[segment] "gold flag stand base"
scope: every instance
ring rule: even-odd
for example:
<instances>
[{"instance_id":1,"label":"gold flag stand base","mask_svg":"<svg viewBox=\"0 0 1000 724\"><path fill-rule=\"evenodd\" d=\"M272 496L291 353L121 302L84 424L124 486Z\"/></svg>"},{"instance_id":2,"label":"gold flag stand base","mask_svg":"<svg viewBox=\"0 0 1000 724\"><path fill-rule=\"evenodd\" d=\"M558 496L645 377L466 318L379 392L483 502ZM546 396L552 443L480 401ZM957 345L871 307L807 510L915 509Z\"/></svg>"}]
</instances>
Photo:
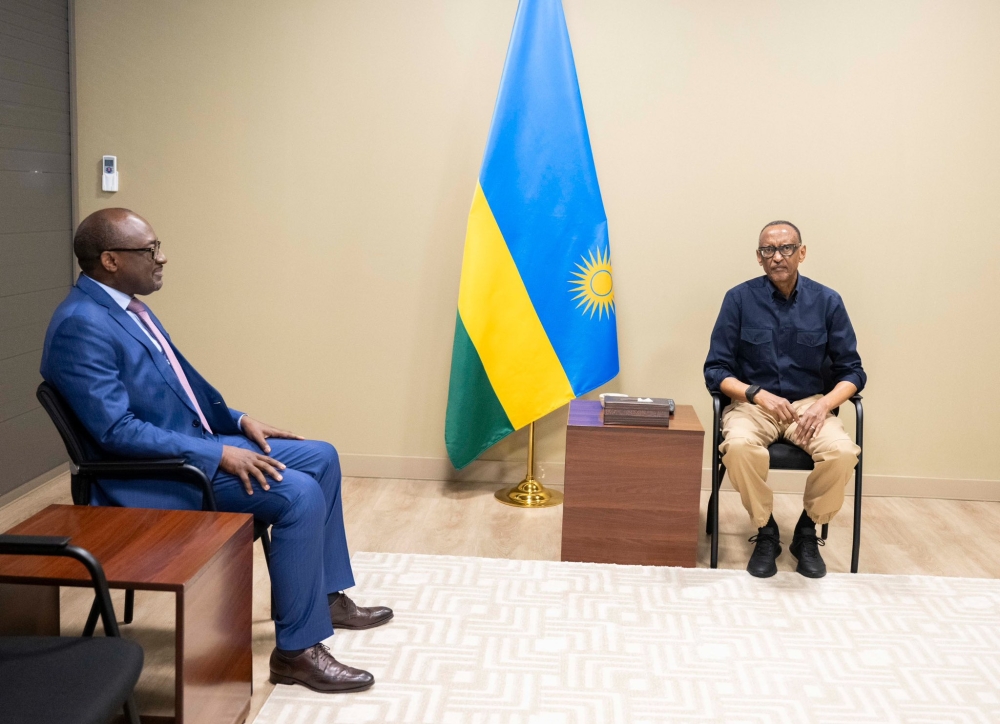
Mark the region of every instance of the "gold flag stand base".
<instances>
[{"instance_id":1,"label":"gold flag stand base","mask_svg":"<svg viewBox=\"0 0 1000 724\"><path fill-rule=\"evenodd\" d=\"M534 422L529 425L528 458L527 476L516 486L500 490L495 493L495 498L506 505L522 508L543 508L557 506L563 502L564 496L562 492L547 489L533 476L534 460Z\"/></svg>"},{"instance_id":2,"label":"gold flag stand base","mask_svg":"<svg viewBox=\"0 0 1000 724\"><path fill-rule=\"evenodd\" d=\"M507 505L524 508L540 508L557 506L563 502L563 493L558 491L545 489L537 480L527 478L516 486L500 490L495 493L496 499Z\"/></svg>"}]
</instances>

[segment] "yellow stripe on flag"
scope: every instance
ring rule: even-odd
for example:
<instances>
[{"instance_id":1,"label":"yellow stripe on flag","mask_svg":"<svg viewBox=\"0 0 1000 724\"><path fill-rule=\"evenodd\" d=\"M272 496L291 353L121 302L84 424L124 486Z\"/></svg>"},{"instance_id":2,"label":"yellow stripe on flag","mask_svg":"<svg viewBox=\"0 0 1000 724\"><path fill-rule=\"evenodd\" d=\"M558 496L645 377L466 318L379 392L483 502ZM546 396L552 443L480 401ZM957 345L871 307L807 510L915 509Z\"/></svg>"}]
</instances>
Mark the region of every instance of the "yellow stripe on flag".
<instances>
[{"instance_id":1,"label":"yellow stripe on flag","mask_svg":"<svg viewBox=\"0 0 1000 724\"><path fill-rule=\"evenodd\" d=\"M467 229L458 305L463 324L478 353L496 394L515 429L519 429L574 398L572 387L533 306L517 268L482 190L477 184Z\"/></svg>"}]
</instances>

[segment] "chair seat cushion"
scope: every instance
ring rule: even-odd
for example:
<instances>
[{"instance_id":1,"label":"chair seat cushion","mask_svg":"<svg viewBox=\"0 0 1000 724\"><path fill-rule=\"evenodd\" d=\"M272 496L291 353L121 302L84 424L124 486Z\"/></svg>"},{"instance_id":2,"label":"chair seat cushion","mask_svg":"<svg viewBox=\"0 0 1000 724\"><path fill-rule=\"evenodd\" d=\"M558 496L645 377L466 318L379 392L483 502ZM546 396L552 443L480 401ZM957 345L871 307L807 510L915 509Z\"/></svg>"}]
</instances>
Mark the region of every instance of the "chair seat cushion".
<instances>
[{"instance_id":1,"label":"chair seat cushion","mask_svg":"<svg viewBox=\"0 0 1000 724\"><path fill-rule=\"evenodd\" d=\"M114 637L80 638L68 637L0 636L0 679L2 707L0 719L7 724L36 724L40 722L59 722L63 724L105 724L121 712L122 706L138 680L143 664L143 649L134 642Z\"/></svg>"},{"instance_id":2,"label":"chair seat cushion","mask_svg":"<svg viewBox=\"0 0 1000 724\"><path fill-rule=\"evenodd\" d=\"M794 444L782 441L777 441L768 448L770 458L769 469L800 470L811 470L815 467L811 456L802 449Z\"/></svg>"}]
</instances>

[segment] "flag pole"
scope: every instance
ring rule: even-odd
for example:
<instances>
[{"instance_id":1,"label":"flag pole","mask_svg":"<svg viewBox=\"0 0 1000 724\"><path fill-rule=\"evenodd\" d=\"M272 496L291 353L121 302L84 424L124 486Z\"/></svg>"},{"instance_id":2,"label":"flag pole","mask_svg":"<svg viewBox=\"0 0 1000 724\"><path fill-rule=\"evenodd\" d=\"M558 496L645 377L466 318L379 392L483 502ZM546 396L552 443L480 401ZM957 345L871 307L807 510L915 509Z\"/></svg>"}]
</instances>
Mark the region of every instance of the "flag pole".
<instances>
[{"instance_id":1,"label":"flag pole","mask_svg":"<svg viewBox=\"0 0 1000 724\"><path fill-rule=\"evenodd\" d=\"M541 508L557 506L563 502L563 492L546 489L534 476L534 449L535 427L533 421L529 426L527 465L526 477L516 486L499 490L495 493L495 497L502 503L515 507L524 508Z\"/></svg>"}]
</instances>

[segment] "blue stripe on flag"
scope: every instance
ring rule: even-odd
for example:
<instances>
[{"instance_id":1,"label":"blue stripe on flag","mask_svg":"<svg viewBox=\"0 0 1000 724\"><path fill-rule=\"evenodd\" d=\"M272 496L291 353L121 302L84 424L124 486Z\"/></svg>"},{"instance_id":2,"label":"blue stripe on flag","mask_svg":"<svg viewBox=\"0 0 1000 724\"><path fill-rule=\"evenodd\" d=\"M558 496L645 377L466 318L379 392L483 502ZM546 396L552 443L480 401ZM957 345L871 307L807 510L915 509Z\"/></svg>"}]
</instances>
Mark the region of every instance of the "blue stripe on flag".
<instances>
[{"instance_id":1,"label":"blue stripe on flag","mask_svg":"<svg viewBox=\"0 0 1000 724\"><path fill-rule=\"evenodd\" d=\"M611 380L618 372L616 315L590 316L570 291L570 280L584 257L606 253L608 246L607 221L596 174L569 37L560 0L520 0L480 175L481 185L541 321L577 396Z\"/></svg>"}]
</instances>

